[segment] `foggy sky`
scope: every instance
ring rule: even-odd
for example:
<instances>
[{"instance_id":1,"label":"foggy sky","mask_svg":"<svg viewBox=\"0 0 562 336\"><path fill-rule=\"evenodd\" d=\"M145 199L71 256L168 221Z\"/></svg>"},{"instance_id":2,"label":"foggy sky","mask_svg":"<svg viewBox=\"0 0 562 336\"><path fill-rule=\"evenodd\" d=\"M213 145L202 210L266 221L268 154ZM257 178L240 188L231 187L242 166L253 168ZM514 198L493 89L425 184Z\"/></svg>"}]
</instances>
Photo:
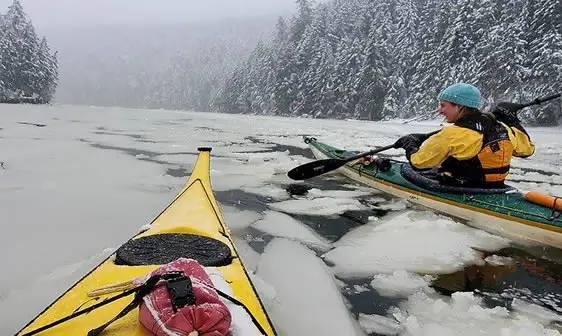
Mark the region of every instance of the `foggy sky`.
<instances>
[{"instance_id":1,"label":"foggy sky","mask_svg":"<svg viewBox=\"0 0 562 336\"><path fill-rule=\"evenodd\" d=\"M35 26L64 26L100 23L105 24L123 23L128 24L142 24L171 23L204 21L232 17L238 17L268 14L275 14L295 9L295 0L20 0L25 11L31 19ZM0 12L4 13L13 0L0 0Z\"/></svg>"}]
</instances>

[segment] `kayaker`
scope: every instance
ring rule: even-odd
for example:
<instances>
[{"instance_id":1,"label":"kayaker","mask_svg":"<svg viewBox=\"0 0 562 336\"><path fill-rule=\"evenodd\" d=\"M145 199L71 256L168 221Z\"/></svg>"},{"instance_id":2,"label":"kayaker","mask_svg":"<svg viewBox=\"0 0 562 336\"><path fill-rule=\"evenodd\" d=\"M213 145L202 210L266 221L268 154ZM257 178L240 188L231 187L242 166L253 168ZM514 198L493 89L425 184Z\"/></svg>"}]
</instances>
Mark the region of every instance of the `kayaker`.
<instances>
[{"instance_id":1,"label":"kayaker","mask_svg":"<svg viewBox=\"0 0 562 336\"><path fill-rule=\"evenodd\" d=\"M443 127L440 131L428 134L409 134L398 139L395 147L404 149L407 158L413 167L419 169L437 168L437 177L443 184L460 185L468 187L502 187L509 170L512 156L525 157L531 156L535 150L535 146L526 131L521 125L517 117L512 115L508 107L499 105L490 113L484 113L480 112L481 93L475 86L465 83L456 83L443 90L439 96L440 105L439 109L441 114L445 117L447 122L454 124Z\"/></svg>"}]
</instances>

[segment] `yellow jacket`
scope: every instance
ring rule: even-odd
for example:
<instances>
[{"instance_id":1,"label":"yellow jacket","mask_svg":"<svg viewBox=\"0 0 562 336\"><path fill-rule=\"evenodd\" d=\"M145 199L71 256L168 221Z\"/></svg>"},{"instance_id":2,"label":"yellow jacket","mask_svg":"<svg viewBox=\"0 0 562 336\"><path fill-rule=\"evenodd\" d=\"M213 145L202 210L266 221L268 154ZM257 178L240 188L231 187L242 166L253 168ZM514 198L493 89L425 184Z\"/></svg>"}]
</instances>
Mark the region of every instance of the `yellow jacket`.
<instances>
[{"instance_id":1,"label":"yellow jacket","mask_svg":"<svg viewBox=\"0 0 562 336\"><path fill-rule=\"evenodd\" d=\"M440 132L430 137L420 146L419 150L410 157L410 163L418 169L434 168L440 165L450 156L460 160L465 160L477 156L482 147L483 135L473 130L455 125L451 125L442 128ZM508 131L510 141L513 146L513 156L522 157L528 157L535 153L535 145L526 134L514 127L510 127L501 123Z\"/></svg>"}]
</instances>

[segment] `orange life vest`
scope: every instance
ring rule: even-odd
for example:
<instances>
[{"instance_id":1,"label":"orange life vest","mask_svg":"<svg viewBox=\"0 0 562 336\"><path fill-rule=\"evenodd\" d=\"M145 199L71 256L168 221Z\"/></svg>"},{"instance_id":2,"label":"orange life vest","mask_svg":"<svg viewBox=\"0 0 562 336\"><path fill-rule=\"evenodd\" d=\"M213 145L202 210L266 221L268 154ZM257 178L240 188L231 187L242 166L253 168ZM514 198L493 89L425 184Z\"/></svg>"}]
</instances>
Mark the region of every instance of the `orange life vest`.
<instances>
[{"instance_id":1,"label":"orange life vest","mask_svg":"<svg viewBox=\"0 0 562 336\"><path fill-rule=\"evenodd\" d=\"M441 166L440 171L441 175L448 176L462 185L478 187L495 187L502 186L504 181L508 174L513 151L513 145L509 139L509 135L505 127L493 119L479 112L468 112L455 123L456 126L473 130L483 135L483 142L481 150L476 156L466 160L461 160L451 157L447 158Z\"/></svg>"}]
</instances>

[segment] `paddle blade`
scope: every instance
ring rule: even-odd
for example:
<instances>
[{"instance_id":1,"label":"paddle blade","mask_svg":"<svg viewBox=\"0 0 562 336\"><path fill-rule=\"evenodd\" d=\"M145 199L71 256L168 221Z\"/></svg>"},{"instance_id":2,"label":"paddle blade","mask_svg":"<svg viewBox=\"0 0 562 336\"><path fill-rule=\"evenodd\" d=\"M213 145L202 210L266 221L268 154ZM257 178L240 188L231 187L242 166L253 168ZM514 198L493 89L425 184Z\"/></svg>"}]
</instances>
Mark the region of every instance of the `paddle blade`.
<instances>
[{"instance_id":1,"label":"paddle blade","mask_svg":"<svg viewBox=\"0 0 562 336\"><path fill-rule=\"evenodd\" d=\"M343 166L346 162L345 160L335 159L324 159L307 163L303 165L294 168L287 173L288 177L294 180L301 180L308 179L313 177L318 176Z\"/></svg>"}]
</instances>

